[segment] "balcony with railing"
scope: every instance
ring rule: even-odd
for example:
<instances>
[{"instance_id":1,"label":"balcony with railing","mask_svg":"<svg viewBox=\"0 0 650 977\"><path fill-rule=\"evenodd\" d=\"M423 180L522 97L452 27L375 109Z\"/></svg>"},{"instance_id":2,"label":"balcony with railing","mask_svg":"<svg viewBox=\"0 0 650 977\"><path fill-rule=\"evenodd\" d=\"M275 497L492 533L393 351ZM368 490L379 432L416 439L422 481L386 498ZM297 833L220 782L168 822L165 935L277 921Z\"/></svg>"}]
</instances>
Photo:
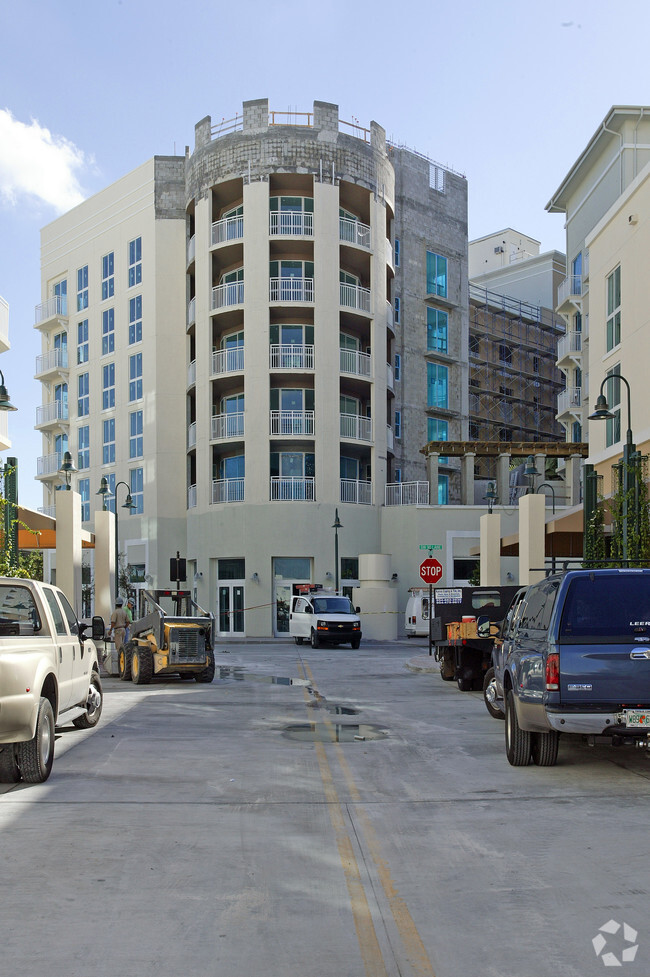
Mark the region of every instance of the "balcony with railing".
<instances>
[{"instance_id":1,"label":"balcony with railing","mask_svg":"<svg viewBox=\"0 0 650 977\"><path fill-rule=\"evenodd\" d=\"M211 246L215 246L240 240L243 238L243 215L228 217L212 223L211 228Z\"/></svg>"},{"instance_id":2,"label":"balcony with railing","mask_svg":"<svg viewBox=\"0 0 650 977\"><path fill-rule=\"evenodd\" d=\"M188 427L187 444L188 449L195 447L197 442L197 428L196 421L189 423Z\"/></svg>"},{"instance_id":3,"label":"balcony with railing","mask_svg":"<svg viewBox=\"0 0 650 977\"><path fill-rule=\"evenodd\" d=\"M429 483L424 481L413 481L411 482L388 483L385 487L385 506L412 505L429 505Z\"/></svg>"},{"instance_id":4,"label":"balcony with railing","mask_svg":"<svg viewBox=\"0 0 650 977\"><path fill-rule=\"evenodd\" d=\"M557 352L557 361L559 365L563 360L575 358L582 350L582 333L573 331L568 333L559 340Z\"/></svg>"},{"instance_id":5,"label":"balcony with railing","mask_svg":"<svg viewBox=\"0 0 650 977\"><path fill-rule=\"evenodd\" d=\"M192 297L188 303L187 318L187 326L192 325L196 320L196 297Z\"/></svg>"},{"instance_id":6,"label":"balcony with railing","mask_svg":"<svg viewBox=\"0 0 650 977\"><path fill-rule=\"evenodd\" d=\"M271 501L314 501L315 496L314 489L314 477L304 477L294 476L290 477L276 476L272 476L270 482L270 497Z\"/></svg>"},{"instance_id":7,"label":"balcony with railing","mask_svg":"<svg viewBox=\"0 0 650 977\"><path fill-rule=\"evenodd\" d=\"M313 213L304 212L275 211L270 213L269 228L269 232L270 236L313 236Z\"/></svg>"},{"instance_id":8,"label":"balcony with railing","mask_svg":"<svg viewBox=\"0 0 650 977\"><path fill-rule=\"evenodd\" d=\"M54 424L69 421L69 416L68 403L56 400L48 404L37 407L36 414L36 427L43 427L50 424Z\"/></svg>"},{"instance_id":9,"label":"balcony with railing","mask_svg":"<svg viewBox=\"0 0 650 977\"><path fill-rule=\"evenodd\" d=\"M244 280L225 283L212 287L212 303L211 307L212 311L216 311L235 306L242 305L244 301Z\"/></svg>"},{"instance_id":10,"label":"balcony with railing","mask_svg":"<svg viewBox=\"0 0 650 977\"><path fill-rule=\"evenodd\" d=\"M340 433L341 437L348 439L367 441L368 442L372 441L372 419L361 415L342 413L340 416Z\"/></svg>"},{"instance_id":11,"label":"balcony with railing","mask_svg":"<svg viewBox=\"0 0 650 977\"><path fill-rule=\"evenodd\" d=\"M236 478L225 478L212 481L211 501L213 504L244 501L245 499L245 480L243 476Z\"/></svg>"},{"instance_id":12,"label":"balcony with railing","mask_svg":"<svg viewBox=\"0 0 650 977\"><path fill-rule=\"evenodd\" d=\"M339 221L340 235L340 241L346 243L370 249L371 245L371 230L369 226L359 221L355 221L347 218L340 217Z\"/></svg>"},{"instance_id":13,"label":"balcony with railing","mask_svg":"<svg viewBox=\"0 0 650 977\"><path fill-rule=\"evenodd\" d=\"M314 433L314 411L270 410L270 435L275 436L301 436L312 437Z\"/></svg>"},{"instance_id":14,"label":"balcony with railing","mask_svg":"<svg viewBox=\"0 0 650 977\"><path fill-rule=\"evenodd\" d=\"M392 305L388 300L386 303L386 324L388 329L394 332L394 310Z\"/></svg>"},{"instance_id":15,"label":"balcony with railing","mask_svg":"<svg viewBox=\"0 0 650 977\"><path fill-rule=\"evenodd\" d=\"M575 304L580 303L582 292L582 275L570 275L559 284L557 294L558 310L567 303Z\"/></svg>"},{"instance_id":16,"label":"balcony with railing","mask_svg":"<svg viewBox=\"0 0 650 977\"><path fill-rule=\"evenodd\" d=\"M357 350L340 348L340 372L362 377L370 377L371 373L371 355Z\"/></svg>"},{"instance_id":17,"label":"balcony with railing","mask_svg":"<svg viewBox=\"0 0 650 977\"><path fill-rule=\"evenodd\" d=\"M63 452L55 452L37 458L37 467L36 478L46 478L58 474L62 463Z\"/></svg>"},{"instance_id":18,"label":"balcony with railing","mask_svg":"<svg viewBox=\"0 0 650 977\"><path fill-rule=\"evenodd\" d=\"M271 344L269 354L269 365L271 370L314 370L314 345Z\"/></svg>"},{"instance_id":19,"label":"balcony with railing","mask_svg":"<svg viewBox=\"0 0 650 977\"><path fill-rule=\"evenodd\" d=\"M187 508L189 509L197 507L197 485L190 485L188 488L188 495Z\"/></svg>"},{"instance_id":20,"label":"balcony with railing","mask_svg":"<svg viewBox=\"0 0 650 977\"><path fill-rule=\"evenodd\" d=\"M68 352L67 347L60 347L51 350L44 354L37 356L35 374L37 379L52 373L57 373L68 370Z\"/></svg>"},{"instance_id":21,"label":"balcony with railing","mask_svg":"<svg viewBox=\"0 0 650 977\"><path fill-rule=\"evenodd\" d=\"M394 432L392 426L387 426L387 449L393 452L394 448Z\"/></svg>"},{"instance_id":22,"label":"balcony with railing","mask_svg":"<svg viewBox=\"0 0 650 977\"><path fill-rule=\"evenodd\" d=\"M211 439L218 440L241 438L244 436L244 412L234 412L230 413L214 415L211 419Z\"/></svg>"},{"instance_id":23,"label":"balcony with railing","mask_svg":"<svg viewBox=\"0 0 650 977\"><path fill-rule=\"evenodd\" d=\"M270 302L314 302L314 279L310 278L299 278L270 278L269 299Z\"/></svg>"},{"instance_id":24,"label":"balcony with railing","mask_svg":"<svg viewBox=\"0 0 650 977\"><path fill-rule=\"evenodd\" d=\"M361 286L340 282L340 306L370 315L371 294L370 289Z\"/></svg>"},{"instance_id":25,"label":"balcony with railing","mask_svg":"<svg viewBox=\"0 0 650 977\"><path fill-rule=\"evenodd\" d=\"M581 407L582 403L582 387L568 387L558 395L557 408L557 416L559 417L567 413L573 413Z\"/></svg>"},{"instance_id":26,"label":"balcony with railing","mask_svg":"<svg viewBox=\"0 0 650 977\"><path fill-rule=\"evenodd\" d=\"M196 384L196 359L189 364L187 372L187 384L188 388Z\"/></svg>"},{"instance_id":27,"label":"balcony with railing","mask_svg":"<svg viewBox=\"0 0 650 977\"><path fill-rule=\"evenodd\" d=\"M369 481L340 478L340 501L357 504L363 504L368 505L372 504L372 483Z\"/></svg>"},{"instance_id":28,"label":"balcony with railing","mask_svg":"<svg viewBox=\"0 0 650 977\"><path fill-rule=\"evenodd\" d=\"M187 247L187 263L188 267L195 259L196 251L196 235L192 235L188 242Z\"/></svg>"},{"instance_id":29,"label":"balcony with railing","mask_svg":"<svg viewBox=\"0 0 650 977\"><path fill-rule=\"evenodd\" d=\"M217 350L212 353L212 375L222 375L232 373L244 371L244 346L238 346Z\"/></svg>"},{"instance_id":30,"label":"balcony with railing","mask_svg":"<svg viewBox=\"0 0 650 977\"><path fill-rule=\"evenodd\" d=\"M56 505L51 505L49 506L43 506L38 508L37 511L42 514L48 516L52 518L56 518Z\"/></svg>"},{"instance_id":31,"label":"balcony with railing","mask_svg":"<svg viewBox=\"0 0 650 977\"><path fill-rule=\"evenodd\" d=\"M47 326L48 322L53 319L67 318L68 314L67 295L55 295L35 307L35 326L40 327Z\"/></svg>"}]
</instances>

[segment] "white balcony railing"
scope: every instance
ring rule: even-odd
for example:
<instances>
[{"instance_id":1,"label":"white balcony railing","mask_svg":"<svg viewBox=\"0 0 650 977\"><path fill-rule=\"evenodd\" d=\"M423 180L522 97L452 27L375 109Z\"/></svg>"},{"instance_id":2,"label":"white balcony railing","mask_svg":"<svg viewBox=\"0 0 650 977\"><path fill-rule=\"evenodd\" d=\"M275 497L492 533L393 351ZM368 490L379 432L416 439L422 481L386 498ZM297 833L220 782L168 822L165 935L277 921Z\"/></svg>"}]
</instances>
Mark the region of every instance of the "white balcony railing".
<instances>
[{"instance_id":1,"label":"white balcony railing","mask_svg":"<svg viewBox=\"0 0 650 977\"><path fill-rule=\"evenodd\" d=\"M68 352L67 347L60 347L51 350L44 354L40 355L36 358L36 375L38 375L59 369L68 369Z\"/></svg>"},{"instance_id":2,"label":"white balcony railing","mask_svg":"<svg viewBox=\"0 0 650 977\"><path fill-rule=\"evenodd\" d=\"M295 436L313 436L314 432L314 411L271 410L270 415L270 434L274 436L282 435Z\"/></svg>"},{"instance_id":3,"label":"white balcony railing","mask_svg":"<svg viewBox=\"0 0 650 977\"><path fill-rule=\"evenodd\" d=\"M62 452L57 452L42 456L37 458L37 477L43 477L52 475L58 472L61 466L63 454Z\"/></svg>"},{"instance_id":4,"label":"white balcony railing","mask_svg":"<svg viewBox=\"0 0 650 977\"><path fill-rule=\"evenodd\" d=\"M582 351L582 333L573 331L568 333L559 340L557 358L559 362L567 356L578 353Z\"/></svg>"},{"instance_id":5,"label":"white balcony railing","mask_svg":"<svg viewBox=\"0 0 650 977\"><path fill-rule=\"evenodd\" d=\"M197 507L197 485L190 485L188 488L188 500L187 505L188 509Z\"/></svg>"},{"instance_id":6,"label":"white balcony railing","mask_svg":"<svg viewBox=\"0 0 650 977\"><path fill-rule=\"evenodd\" d=\"M270 496L272 501L314 501L314 477L292 477L272 476L270 483Z\"/></svg>"},{"instance_id":7,"label":"white balcony railing","mask_svg":"<svg viewBox=\"0 0 650 977\"><path fill-rule=\"evenodd\" d=\"M274 344L270 346L269 364L271 370L283 369L310 370L314 369L314 345Z\"/></svg>"},{"instance_id":8,"label":"white balcony railing","mask_svg":"<svg viewBox=\"0 0 650 977\"><path fill-rule=\"evenodd\" d=\"M243 215L240 216L230 217L214 222L211 226L211 245L215 246L224 243L239 240L243 237Z\"/></svg>"},{"instance_id":9,"label":"white balcony railing","mask_svg":"<svg viewBox=\"0 0 650 977\"><path fill-rule=\"evenodd\" d=\"M269 298L271 302L314 302L314 280L310 278L270 278L270 285Z\"/></svg>"},{"instance_id":10,"label":"white balcony railing","mask_svg":"<svg viewBox=\"0 0 650 977\"><path fill-rule=\"evenodd\" d=\"M386 304L386 324L388 328L392 331L394 331L394 312L393 307L391 303L387 301Z\"/></svg>"},{"instance_id":11,"label":"white balcony railing","mask_svg":"<svg viewBox=\"0 0 650 977\"><path fill-rule=\"evenodd\" d=\"M369 226L361 222L341 217L339 220L340 234L340 241L364 247L369 249L371 244L371 230Z\"/></svg>"},{"instance_id":12,"label":"white balcony railing","mask_svg":"<svg viewBox=\"0 0 650 977\"><path fill-rule=\"evenodd\" d=\"M187 374L187 386L189 387L193 386L196 382L196 359L189 364Z\"/></svg>"},{"instance_id":13,"label":"white balcony railing","mask_svg":"<svg viewBox=\"0 0 650 977\"><path fill-rule=\"evenodd\" d=\"M56 518L56 505L47 506L39 507L37 511L42 514L48 516L52 518Z\"/></svg>"},{"instance_id":14,"label":"white balcony railing","mask_svg":"<svg viewBox=\"0 0 650 977\"><path fill-rule=\"evenodd\" d=\"M218 375L244 371L244 346L237 346L214 351L212 355L212 375Z\"/></svg>"},{"instance_id":15,"label":"white balcony railing","mask_svg":"<svg viewBox=\"0 0 650 977\"><path fill-rule=\"evenodd\" d=\"M341 413L340 418L340 434L343 438L367 441L372 441L372 419L361 415Z\"/></svg>"},{"instance_id":16,"label":"white balcony railing","mask_svg":"<svg viewBox=\"0 0 650 977\"><path fill-rule=\"evenodd\" d=\"M364 377L369 377L371 374L371 358L369 354L355 350L340 348L340 371L342 372Z\"/></svg>"},{"instance_id":17,"label":"white balcony railing","mask_svg":"<svg viewBox=\"0 0 650 977\"><path fill-rule=\"evenodd\" d=\"M394 448L394 432L392 426L387 426L387 448L392 451Z\"/></svg>"},{"instance_id":18,"label":"white balcony railing","mask_svg":"<svg viewBox=\"0 0 650 977\"><path fill-rule=\"evenodd\" d=\"M196 446L197 440L197 427L196 422L191 422L188 427L187 446L189 448Z\"/></svg>"},{"instance_id":19,"label":"white balcony railing","mask_svg":"<svg viewBox=\"0 0 650 977\"><path fill-rule=\"evenodd\" d=\"M388 483L385 487L385 506L406 505L429 505L429 483L424 481L414 481L410 482Z\"/></svg>"},{"instance_id":20,"label":"white balcony railing","mask_svg":"<svg viewBox=\"0 0 650 977\"><path fill-rule=\"evenodd\" d=\"M394 270L394 250L392 245L389 239L386 239L385 244L385 248L386 260L391 269Z\"/></svg>"},{"instance_id":21,"label":"white balcony railing","mask_svg":"<svg viewBox=\"0 0 650 977\"><path fill-rule=\"evenodd\" d=\"M187 264L189 265L195 259L196 249L196 235L192 235L188 242L187 249Z\"/></svg>"},{"instance_id":22,"label":"white balcony railing","mask_svg":"<svg viewBox=\"0 0 650 977\"><path fill-rule=\"evenodd\" d=\"M558 306L560 305L571 296L576 296L578 297L582 295L582 275L571 275L561 282L558 288Z\"/></svg>"},{"instance_id":23,"label":"white balcony railing","mask_svg":"<svg viewBox=\"0 0 650 977\"><path fill-rule=\"evenodd\" d=\"M340 481L340 501L345 502L370 505L372 502L372 483L369 481L355 480L342 478Z\"/></svg>"},{"instance_id":24,"label":"white balcony railing","mask_svg":"<svg viewBox=\"0 0 650 977\"><path fill-rule=\"evenodd\" d=\"M272 236L280 235L295 236L313 236L313 213L275 212L270 212L269 234Z\"/></svg>"},{"instance_id":25,"label":"white balcony railing","mask_svg":"<svg viewBox=\"0 0 650 977\"><path fill-rule=\"evenodd\" d=\"M55 401L38 407L36 411L36 427L57 421L65 421L69 420L68 402Z\"/></svg>"},{"instance_id":26,"label":"white balcony railing","mask_svg":"<svg viewBox=\"0 0 650 977\"><path fill-rule=\"evenodd\" d=\"M35 307L35 326L48 319L56 316L67 317L67 296L56 295Z\"/></svg>"},{"instance_id":27,"label":"white balcony railing","mask_svg":"<svg viewBox=\"0 0 650 977\"><path fill-rule=\"evenodd\" d=\"M387 363L387 386L389 390L394 390L394 373L393 368L391 364Z\"/></svg>"},{"instance_id":28,"label":"white balcony railing","mask_svg":"<svg viewBox=\"0 0 650 977\"><path fill-rule=\"evenodd\" d=\"M561 392L558 396L558 415L568 412L572 412L581 407L582 397L582 387L570 387Z\"/></svg>"},{"instance_id":29,"label":"white balcony railing","mask_svg":"<svg viewBox=\"0 0 650 977\"><path fill-rule=\"evenodd\" d=\"M244 501L245 497L245 479L241 477L239 478L229 478L213 480L211 500L213 504L228 502Z\"/></svg>"},{"instance_id":30,"label":"white balcony railing","mask_svg":"<svg viewBox=\"0 0 650 977\"><path fill-rule=\"evenodd\" d=\"M211 417L211 439L217 439L241 438L244 434L244 412L225 413Z\"/></svg>"},{"instance_id":31,"label":"white balcony railing","mask_svg":"<svg viewBox=\"0 0 650 977\"><path fill-rule=\"evenodd\" d=\"M347 308L350 308L370 314L370 289L360 286L340 282L340 305Z\"/></svg>"},{"instance_id":32,"label":"white balcony railing","mask_svg":"<svg viewBox=\"0 0 650 977\"><path fill-rule=\"evenodd\" d=\"M244 300L244 283L241 279L240 281L224 283L213 287L212 292L212 311L243 304Z\"/></svg>"},{"instance_id":33,"label":"white balcony railing","mask_svg":"<svg viewBox=\"0 0 650 977\"><path fill-rule=\"evenodd\" d=\"M194 296L189 302L188 306L187 319L187 324L188 326L195 322L196 318L196 299Z\"/></svg>"}]
</instances>

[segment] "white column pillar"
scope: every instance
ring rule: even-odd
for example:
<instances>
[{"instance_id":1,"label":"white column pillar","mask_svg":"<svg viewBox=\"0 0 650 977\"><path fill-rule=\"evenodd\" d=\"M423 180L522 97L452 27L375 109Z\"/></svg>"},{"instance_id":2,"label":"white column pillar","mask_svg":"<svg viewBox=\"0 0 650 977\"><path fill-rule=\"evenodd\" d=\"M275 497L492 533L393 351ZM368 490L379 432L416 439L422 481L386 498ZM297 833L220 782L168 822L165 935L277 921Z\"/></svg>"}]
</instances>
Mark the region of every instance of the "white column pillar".
<instances>
[{"instance_id":1,"label":"white column pillar","mask_svg":"<svg viewBox=\"0 0 650 977\"><path fill-rule=\"evenodd\" d=\"M503 453L498 455L497 464L497 486L498 504L503 505L508 505L510 500L510 466L511 458L510 454Z\"/></svg>"},{"instance_id":2,"label":"white column pillar","mask_svg":"<svg viewBox=\"0 0 650 977\"><path fill-rule=\"evenodd\" d=\"M81 617L81 604L82 522L81 495L74 490L56 492L56 585L63 591L79 617Z\"/></svg>"},{"instance_id":3,"label":"white column pillar","mask_svg":"<svg viewBox=\"0 0 650 977\"><path fill-rule=\"evenodd\" d=\"M426 459L427 467L427 474L429 485L429 505L438 505L438 482L439 460L439 454L433 452L428 454Z\"/></svg>"},{"instance_id":4,"label":"white column pillar","mask_svg":"<svg viewBox=\"0 0 650 977\"><path fill-rule=\"evenodd\" d=\"M519 583L524 585L544 579L545 553L545 498L543 494L530 494L519 498Z\"/></svg>"},{"instance_id":5,"label":"white column pillar","mask_svg":"<svg viewBox=\"0 0 650 977\"><path fill-rule=\"evenodd\" d=\"M466 505L474 505L474 471L475 453L468 452L462 457L461 480L461 504Z\"/></svg>"},{"instance_id":6,"label":"white column pillar","mask_svg":"<svg viewBox=\"0 0 650 977\"><path fill-rule=\"evenodd\" d=\"M94 565L94 602L95 614L103 616L105 623L109 621L113 605L115 561L115 516L112 511L95 511L95 542Z\"/></svg>"},{"instance_id":7,"label":"white column pillar","mask_svg":"<svg viewBox=\"0 0 650 977\"><path fill-rule=\"evenodd\" d=\"M499 586L501 582L501 559L500 555L501 547L501 515L496 513L484 514L480 519L480 586Z\"/></svg>"},{"instance_id":8,"label":"white column pillar","mask_svg":"<svg viewBox=\"0 0 650 977\"><path fill-rule=\"evenodd\" d=\"M581 486L580 482L581 464L582 460L580 455L573 455L565 461L565 479L567 499L567 504L571 506L579 505L581 497Z\"/></svg>"}]
</instances>

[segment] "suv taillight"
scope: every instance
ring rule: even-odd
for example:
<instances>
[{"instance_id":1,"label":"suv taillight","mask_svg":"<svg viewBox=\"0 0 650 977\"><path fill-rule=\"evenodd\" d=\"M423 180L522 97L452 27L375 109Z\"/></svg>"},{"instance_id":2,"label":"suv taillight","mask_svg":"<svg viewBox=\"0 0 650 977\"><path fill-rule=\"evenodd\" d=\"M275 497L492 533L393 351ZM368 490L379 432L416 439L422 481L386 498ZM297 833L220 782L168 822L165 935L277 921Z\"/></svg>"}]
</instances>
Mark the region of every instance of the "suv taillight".
<instances>
[{"instance_id":1,"label":"suv taillight","mask_svg":"<svg viewBox=\"0 0 650 977\"><path fill-rule=\"evenodd\" d=\"M547 655L545 680L546 684L546 689L550 691L555 691L559 689L559 654L556 652Z\"/></svg>"}]
</instances>

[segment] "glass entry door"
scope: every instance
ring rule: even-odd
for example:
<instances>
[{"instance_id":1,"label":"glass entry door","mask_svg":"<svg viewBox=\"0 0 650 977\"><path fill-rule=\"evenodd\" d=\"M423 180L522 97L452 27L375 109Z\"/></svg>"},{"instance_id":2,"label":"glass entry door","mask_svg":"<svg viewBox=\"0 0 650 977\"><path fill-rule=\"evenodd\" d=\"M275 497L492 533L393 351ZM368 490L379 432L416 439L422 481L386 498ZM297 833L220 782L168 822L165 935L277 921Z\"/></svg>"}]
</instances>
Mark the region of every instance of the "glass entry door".
<instances>
[{"instance_id":1,"label":"glass entry door","mask_svg":"<svg viewBox=\"0 0 650 977\"><path fill-rule=\"evenodd\" d=\"M218 585L218 632L219 636L238 635L243 635L245 630L244 619L244 584L227 583Z\"/></svg>"}]
</instances>

